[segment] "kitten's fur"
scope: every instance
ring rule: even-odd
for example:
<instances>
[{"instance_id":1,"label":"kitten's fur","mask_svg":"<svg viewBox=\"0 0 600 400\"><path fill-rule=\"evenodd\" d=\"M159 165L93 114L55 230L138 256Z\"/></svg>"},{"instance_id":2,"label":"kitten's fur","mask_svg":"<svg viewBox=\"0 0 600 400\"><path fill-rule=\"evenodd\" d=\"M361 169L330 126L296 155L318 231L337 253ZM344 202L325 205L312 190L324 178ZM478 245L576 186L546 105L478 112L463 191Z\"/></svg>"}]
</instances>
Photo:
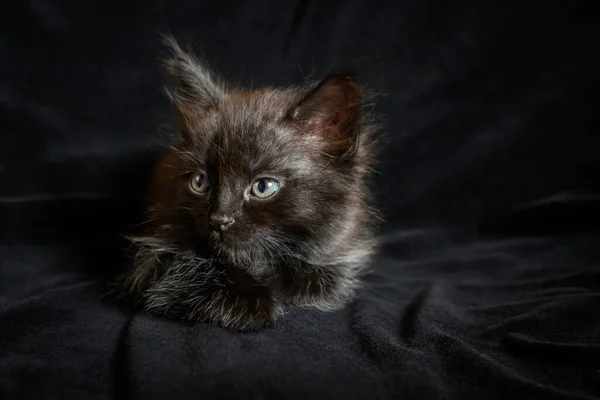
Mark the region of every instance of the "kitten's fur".
<instances>
[{"instance_id":1,"label":"kitten's fur","mask_svg":"<svg viewBox=\"0 0 600 400\"><path fill-rule=\"evenodd\" d=\"M363 92L352 79L341 75L330 76L320 82L309 82L297 87L245 91L228 87L171 38L167 40L172 53L165 66L171 81L167 87L169 96L178 109L181 120L180 133L169 151L157 165L149 194L148 222L144 234L131 238L138 250L124 280L128 291L137 295L147 312L192 321L209 321L239 331L257 330L275 321L286 304L315 307L322 310L335 310L345 305L353 296L376 248L375 215L369 206L370 196L366 183L372 163L374 126L364 109ZM282 186L272 199L260 200L248 196L247 189L256 178L277 177ZM236 221L220 240L206 221L214 212L234 216ZM193 194L188 187L189 175L201 170L206 172L211 185L206 195Z\"/></svg>"}]
</instances>

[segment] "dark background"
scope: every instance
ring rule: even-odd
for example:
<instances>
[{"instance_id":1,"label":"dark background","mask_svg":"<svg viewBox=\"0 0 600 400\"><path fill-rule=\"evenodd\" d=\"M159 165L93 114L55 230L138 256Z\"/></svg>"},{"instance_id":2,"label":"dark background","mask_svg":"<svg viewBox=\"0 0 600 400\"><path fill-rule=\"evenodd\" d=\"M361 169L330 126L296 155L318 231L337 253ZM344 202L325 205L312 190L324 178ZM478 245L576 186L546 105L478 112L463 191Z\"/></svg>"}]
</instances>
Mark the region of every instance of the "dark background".
<instances>
[{"instance_id":1,"label":"dark background","mask_svg":"<svg viewBox=\"0 0 600 400\"><path fill-rule=\"evenodd\" d=\"M503 398L600 399L600 180L600 100L600 18L587 3L574 1L284 1L6 1L0 3L0 399L81 398L327 398L486 399ZM190 326L130 312L105 294L105 280L119 268L122 247L117 235L137 219L138 201L172 111L162 91L160 34L168 31L187 42L227 79L246 85L287 85L337 69L351 70L364 83L384 94L374 106L383 123L378 171L372 183L385 216L384 245L360 297L345 310L328 314L310 310L292 310L274 328L253 334L237 334L204 324Z\"/></svg>"}]
</instances>

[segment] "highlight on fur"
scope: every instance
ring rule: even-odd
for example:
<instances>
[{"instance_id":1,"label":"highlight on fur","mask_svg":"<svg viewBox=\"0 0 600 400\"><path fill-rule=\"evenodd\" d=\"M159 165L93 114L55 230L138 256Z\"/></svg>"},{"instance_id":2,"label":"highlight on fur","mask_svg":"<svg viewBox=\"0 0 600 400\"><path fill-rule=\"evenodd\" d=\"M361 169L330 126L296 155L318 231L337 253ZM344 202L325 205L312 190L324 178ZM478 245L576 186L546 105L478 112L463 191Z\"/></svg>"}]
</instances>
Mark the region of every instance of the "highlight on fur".
<instances>
[{"instance_id":1,"label":"highlight on fur","mask_svg":"<svg viewBox=\"0 0 600 400\"><path fill-rule=\"evenodd\" d=\"M372 167L377 126L369 112L364 90L350 76L336 75L286 88L263 88L251 91L240 88L231 88L192 55L181 48L173 38L166 39L171 55L165 62L165 70L169 78L167 91L180 116L179 133L164 156L156 165L148 192L147 218L142 231L129 237L136 251L121 281L125 291L138 299L146 312L192 322L206 321L239 331L254 331L273 324L288 306L310 307L325 311L339 310L355 297L378 245L376 231L379 218L372 205L368 182ZM267 177L280 183L278 192L269 199L253 198L248 189L254 180ZM198 172L210 183L205 193L191 193L186 182ZM233 221L226 231L217 231L209 221L217 214Z\"/></svg>"}]
</instances>

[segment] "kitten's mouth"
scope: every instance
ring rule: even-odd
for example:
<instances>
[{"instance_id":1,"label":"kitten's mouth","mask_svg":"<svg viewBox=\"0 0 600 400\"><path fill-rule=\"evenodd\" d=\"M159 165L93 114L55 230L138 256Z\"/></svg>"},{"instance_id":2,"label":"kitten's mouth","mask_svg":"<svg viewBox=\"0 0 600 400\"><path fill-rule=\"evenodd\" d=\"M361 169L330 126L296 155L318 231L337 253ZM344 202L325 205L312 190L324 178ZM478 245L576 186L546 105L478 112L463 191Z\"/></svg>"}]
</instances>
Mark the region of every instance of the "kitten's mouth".
<instances>
[{"instance_id":1,"label":"kitten's mouth","mask_svg":"<svg viewBox=\"0 0 600 400\"><path fill-rule=\"evenodd\" d=\"M248 251L247 243L241 238L237 235L233 235L229 232L221 233L223 232L214 232L214 231L209 234L210 240L210 245L213 251L218 254L231 256L236 255L240 252L244 252Z\"/></svg>"},{"instance_id":2,"label":"kitten's mouth","mask_svg":"<svg viewBox=\"0 0 600 400\"><path fill-rule=\"evenodd\" d=\"M236 256L239 250L238 244L229 234L225 234L217 232L211 232L209 236L210 236L210 247L213 255L219 258L222 257L229 260L237 260Z\"/></svg>"},{"instance_id":3,"label":"kitten's mouth","mask_svg":"<svg viewBox=\"0 0 600 400\"><path fill-rule=\"evenodd\" d=\"M215 231L211 231L209 235L211 242L219 243L219 244L224 241L225 237L225 235L221 232Z\"/></svg>"},{"instance_id":4,"label":"kitten's mouth","mask_svg":"<svg viewBox=\"0 0 600 400\"><path fill-rule=\"evenodd\" d=\"M211 231L210 235L210 240L212 244L215 248L222 249L226 248L227 249L232 248L235 244L233 239L230 234L222 233L224 232Z\"/></svg>"}]
</instances>

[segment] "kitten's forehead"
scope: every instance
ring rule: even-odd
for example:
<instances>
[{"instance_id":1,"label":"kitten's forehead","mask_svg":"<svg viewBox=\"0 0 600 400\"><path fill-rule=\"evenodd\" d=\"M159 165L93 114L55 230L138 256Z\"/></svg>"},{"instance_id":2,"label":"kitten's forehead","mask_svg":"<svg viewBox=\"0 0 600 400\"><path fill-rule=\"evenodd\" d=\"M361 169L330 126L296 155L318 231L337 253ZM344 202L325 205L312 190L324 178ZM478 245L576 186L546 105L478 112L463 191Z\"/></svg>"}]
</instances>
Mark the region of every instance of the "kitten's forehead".
<instances>
[{"instance_id":1,"label":"kitten's forehead","mask_svg":"<svg viewBox=\"0 0 600 400\"><path fill-rule=\"evenodd\" d=\"M249 92L237 92L230 95L227 98L219 107L224 116L230 121L234 121L239 119L241 123L247 122L266 121L272 121L281 120L286 114L293 103L294 97L290 92L274 89L262 89Z\"/></svg>"},{"instance_id":2,"label":"kitten's forehead","mask_svg":"<svg viewBox=\"0 0 600 400\"><path fill-rule=\"evenodd\" d=\"M219 108L220 118L218 131L215 140L222 142L233 150L237 147L241 150L245 150L249 153L265 151L265 146L280 145L292 140L292 132L283 126L282 121L288 110L287 103L291 102L283 93L273 90L264 90L253 92L232 94Z\"/></svg>"},{"instance_id":3,"label":"kitten's forehead","mask_svg":"<svg viewBox=\"0 0 600 400\"><path fill-rule=\"evenodd\" d=\"M211 164L216 167L239 171L248 170L271 170L283 167L280 163L285 163L285 167L307 169L307 154L296 132L282 121L294 103L295 97L291 94L277 90L262 90L254 92L241 92L230 95L210 116L199 122L195 141L199 159L202 164Z\"/></svg>"}]
</instances>

